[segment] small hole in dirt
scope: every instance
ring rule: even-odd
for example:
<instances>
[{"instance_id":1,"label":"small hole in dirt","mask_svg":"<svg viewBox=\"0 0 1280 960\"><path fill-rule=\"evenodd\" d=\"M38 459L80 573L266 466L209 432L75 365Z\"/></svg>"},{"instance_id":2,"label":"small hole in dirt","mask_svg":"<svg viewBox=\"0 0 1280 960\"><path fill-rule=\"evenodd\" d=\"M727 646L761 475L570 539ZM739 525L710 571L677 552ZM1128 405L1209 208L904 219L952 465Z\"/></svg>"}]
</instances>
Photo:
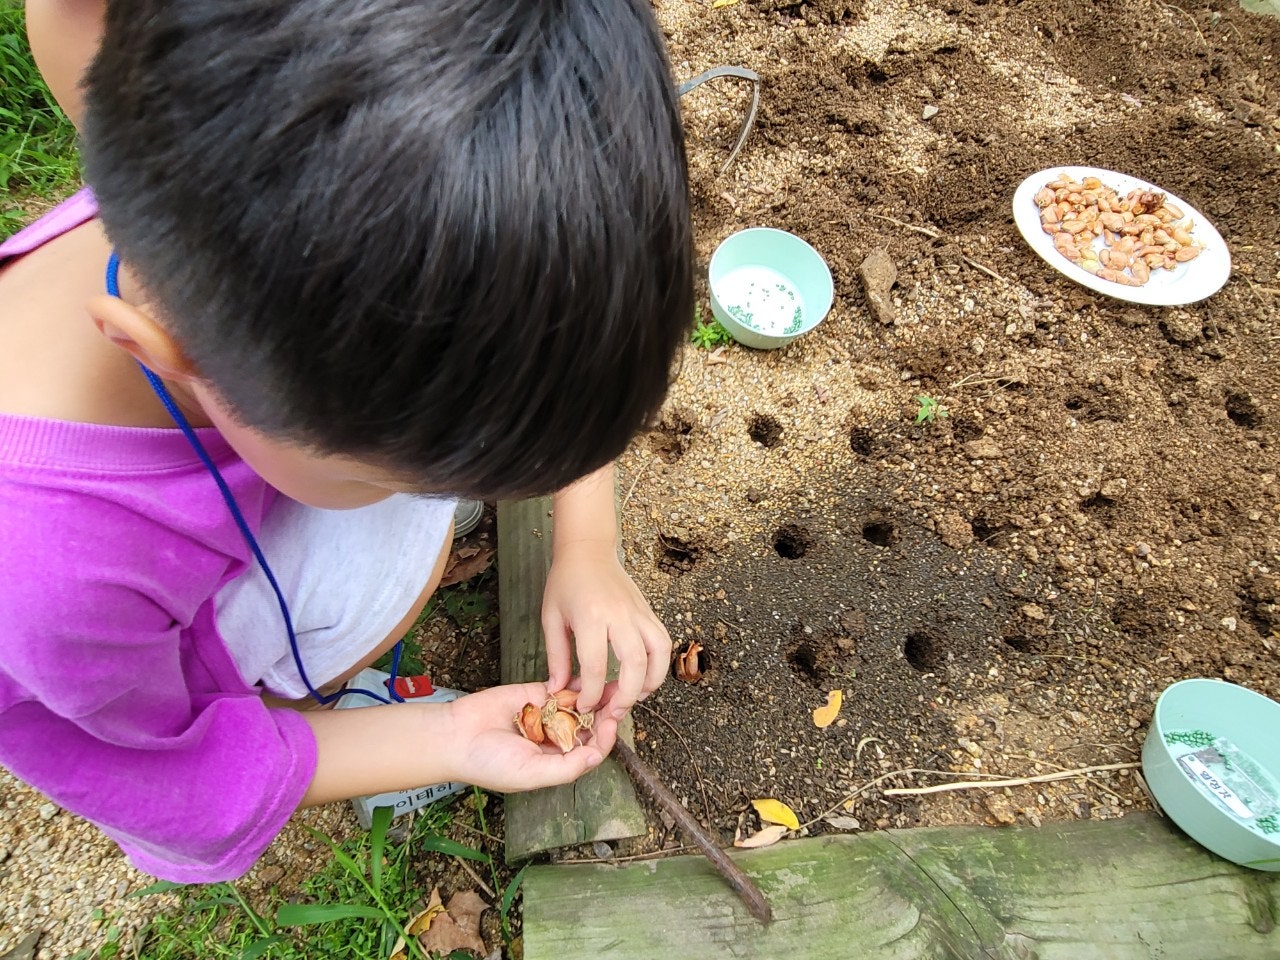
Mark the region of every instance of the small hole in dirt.
<instances>
[{"instance_id":1,"label":"small hole in dirt","mask_svg":"<svg viewBox=\"0 0 1280 960\"><path fill-rule=\"evenodd\" d=\"M803 558L814 543L809 532L804 528L794 524L788 524L778 529L774 536L773 543L774 548L778 555L786 559L793 560Z\"/></svg>"},{"instance_id":2,"label":"small hole in dirt","mask_svg":"<svg viewBox=\"0 0 1280 960\"><path fill-rule=\"evenodd\" d=\"M780 422L775 418L766 414L754 414L748 423L748 432L751 439L767 448L772 448L778 445L781 441L783 431Z\"/></svg>"},{"instance_id":3,"label":"small hole in dirt","mask_svg":"<svg viewBox=\"0 0 1280 960\"><path fill-rule=\"evenodd\" d=\"M974 517L970 522L976 540L985 545L995 547L1002 547L1007 545L1009 540L1009 527L980 514Z\"/></svg>"},{"instance_id":4,"label":"small hole in dirt","mask_svg":"<svg viewBox=\"0 0 1280 960\"><path fill-rule=\"evenodd\" d=\"M1030 652L1032 648L1032 642L1029 638L1022 636L1008 636L1003 638L1004 644L1014 651L1021 654L1026 654Z\"/></svg>"},{"instance_id":5,"label":"small hole in dirt","mask_svg":"<svg viewBox=\"0 0 1280 960\"><path fill-rule=\"evenodd\" d=\"M1067 399L1064 405L1067 410L1076 411L1083 409L1085 406L1085 400L1077 396L1074 396Z\"/></svg>"},{"instance_id":6,"label":"small hole in dirt","mask_svg":"<svg viewBox=\"0 0 1280 960\"><path fill-rule=\"evenodd\" d=\"M699 557L700 551L698 547L679 538L659 534L658 542L657 563L658 569L671 575L679 575L692 569Z\"/></svg>"},{"instance_id":7,"label":"small hole in dirt","mask_svg":"<svg viewBox=\"0 0 1280 960\"><path fill-rule=\"evenodd\" d=\"M1080 501L1080 509L1088 511L1100 510L1112 505L1115 501L1110 498L1104 496L1099 492L1095 492Z\"/></svg>"},{"instance_id":8,"label":"small hole in dirt","mask_svg":"<svg viewBox=\"0 0 1280 960\"><path fill-rule=\"evenodd\" d=\"M905 658L912 668L922 673L935 672L944 666L946 660L945 643L937 634L929 632L911 633L906 639L903 650Z\"/></svg>"},{"instance_id":9,"label":"small hole in dirt","mask_svg":"<svg viewBox=\"0 0 1280 960\"><path fill-rule=\"evenodd\" d=\"M891 547L899 541L900 535L896 526L893 522L885 519L871 519L865 523L862 529L862 535L864 539L876 546L886 548Z\"/></svg>"},{"instance_id":10,"label":"small hole in dirt","mask_svg":"<svg viewBox=\"0 0 1280 960\"><path fill-rule=\"evenodd\" d=\"M870 456L876 448L878 438L874 432L864 427L855 426L850 429L849 440L852 451L863 456Z\"/></svg>"},{"instance_id":11,"label":"small hole in dirt","mask_svg":"<svg viewBox=\"0 0 1280 960\"><path fill-rule=\"evenodd\" d=\"M683 456L690 445L694 424L689 418L679 411L669 411L663 417L656 431L658 436L656 447L658 455L666 462L673 464Z\"/></svg>"},{"instance_id":12,"label":"small hole in dirt","mask_svg":"<svg viewBox=\"0 0 1280 960\"><path fill-rule=\"evenodd\" d=\"M981 438L985 432L983 426L978 422L963 416L957 416L952 419L951 423L953 437L959 442L968 442Z\"/></svg>"},{"instance_id":13,"label":"small hole in dirt","mask_svg":"<svg viewBox=\"0 0 1280 960\"><path fill-rule=\"evenodd\" d=\"M802 642L794 647L787 655L788 662L796 669L811 680L818 681L824 678L826 672L819 668L817 651L813 645L806 642Z\"/></svg>"},{"instance_id":14,"label":"small hole in dirt","mask_svg":"<svg viewBox=\"0 0 1280 960\"><path fill-rule=\"evenodd\" d=\"M1261 412L1255 400L1248 393L1236 392L1228 395L1226 399L1226 411L1230 420L1238 426L1247 429L1257 428L1261 422Z\"/></svg>"},{"instance_id":15,"label":"small hole in dirt","mask_svg":"<svg viewBox=\"0 0 1280 960\"><path fill-rule=\"evenodd\" d=\"M878 67L872 67L867 74L868 78L872 83L877 85L885 83L889 78L887 73Z\"/></svg>"}]
</instances>

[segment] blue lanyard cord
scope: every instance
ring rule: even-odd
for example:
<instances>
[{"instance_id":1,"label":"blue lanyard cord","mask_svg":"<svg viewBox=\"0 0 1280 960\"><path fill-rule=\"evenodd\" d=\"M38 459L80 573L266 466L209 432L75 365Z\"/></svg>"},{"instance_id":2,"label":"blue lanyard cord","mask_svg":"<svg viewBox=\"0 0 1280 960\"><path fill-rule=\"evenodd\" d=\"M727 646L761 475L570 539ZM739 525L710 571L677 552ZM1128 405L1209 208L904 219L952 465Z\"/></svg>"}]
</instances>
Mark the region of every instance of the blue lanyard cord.
<instances>
[{"instance_id":1,"label":"blue lanyard cord","mask_svg":"<svg viewBox=\"0 0 1280 960\"><path fill-rule=\"evenodd\" d=\"M277 599L288 635L291 650L299 675L311 696L321 705L328 705L347 695L360 694L381 703L403 702L403 698L396 692L394 682L397 676L403 641L397 642L393 651L386 697L365 689L349 687L328 695L321 694L313 686L304 668L291 616L283 593L229 486L163 382L152 370L139 362L140 367L154 391L205 467L213 478L241 534L273 590ZM118 283L119 261L117 253L112 251L106 269L106 292L113 297L120 297Z\"/></svg>"}]
</instances>

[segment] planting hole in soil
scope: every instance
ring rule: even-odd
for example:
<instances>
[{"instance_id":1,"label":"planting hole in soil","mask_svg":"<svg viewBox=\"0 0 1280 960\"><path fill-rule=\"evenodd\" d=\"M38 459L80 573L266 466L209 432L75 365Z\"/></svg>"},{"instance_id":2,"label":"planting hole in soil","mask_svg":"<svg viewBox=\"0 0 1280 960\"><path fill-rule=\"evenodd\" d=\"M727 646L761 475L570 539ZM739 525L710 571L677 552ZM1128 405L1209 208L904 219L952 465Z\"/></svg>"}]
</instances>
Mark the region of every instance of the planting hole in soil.
<instances>
[{"instance_id":1,"label":"planting hole in soil","mask_svg":"<svg viewBox=\"0 0 1280 960\"><path fill-rule=\"evenodd\" d=\"M781 424L776 418L766 414L754 414L748 424L748 434L752 440L766 448L773 448L780 443L783 432Z\"/></svg>"},{"instance_id":2,"label":"planting hole in soil","mask_svg":"<svg viewBox=\"0 0 1280 960\"><path fill-rule=\"evenodd\" d=\"M872 455L877 445L877 434L868 428L857 426L850 428L849 437L850 447L852 451L863 456L868 456Z\"/></svg>"},{"instance_id":3,"label":"planting hole in soil","mask_svg":"<svg viewBox=\"0 0 1280 960\"><path fill-rule=\"evenodd\" d=\"M700 552L698 547L678 537L662 535L658 538L657 562L658 568L664 572L674 576L680 575L693 569Z\"/></svg>"},{"instance_id":4,"label":"planting hole in soil","mask_svg":"<svg viewBox=\"0 0 1280 960\"><path fill-rule=\"evenodd\" d=\"M863 524L862 531L862 536L868 542L878 547L887 548L894 546L899 540L900 536L897 526L893 521L878 517L873 517Z\"/></svg>"},{"instance_id":5,"label":"planting hole in soil","mask_svg":"<svg viewBox=\"0 0 1280 960\"><path fill-rule=\"evenodd\" d=\"M931 673L939 671L945 667L947 659L946 647L948 642L940 634L930 631L909 633L903 647L903 653L907 661L913 669L922 673Z\"/></svg>"},{"instance_id":6,"label":"planting hole in soil","mask_svg":"<svg viewBox=\"0 0 1280 960\"><path fill-rule=\"evenodd\" d=\"M1002 547L1008 545L1010 528L1007 524L996 522L985 516L980 515L974 517L970 522L974 537L978 543L993 547Z\"/></svg>"},{"instance_id":7,"label":"planting hole in soil","mask_svg":"<svg viewBox=\"0 0 1280 960\"><path fill-rule=\"evenodd\" d=\"M789 560L796 560L804 557L812 545L813 541L809 531L802 527L794 524L786 524L775 533L773 541L774 550L779 556Z\"/></svg>"},{"instance_id":8,"label":"planting hole in soil","mask_svg":"<svg viewBox=\"0 0 1280 960\"><path fill-rule=\"evenodd\" d=\"M1226 405L1227 415L1231 421L1242 428L1251 429L1258 427L1261 422L1261 411L1256 401L1248 393L1234 392L1227 396Z\"/></svg>"}]
</instances>

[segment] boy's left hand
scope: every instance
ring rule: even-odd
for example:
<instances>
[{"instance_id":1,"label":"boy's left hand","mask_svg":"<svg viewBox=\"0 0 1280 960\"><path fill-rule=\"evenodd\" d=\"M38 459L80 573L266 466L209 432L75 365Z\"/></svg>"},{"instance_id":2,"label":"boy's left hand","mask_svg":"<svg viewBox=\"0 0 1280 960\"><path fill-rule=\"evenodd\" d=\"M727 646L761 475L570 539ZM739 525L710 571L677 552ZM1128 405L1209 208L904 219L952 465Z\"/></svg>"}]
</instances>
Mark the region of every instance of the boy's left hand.
<instances>
[{"instance_id":1,"label":"boy's left hand","mask_svg":"<svg viewBox=\"0 0 1280 960\"><path fill-rule=\"evenodd\" d=\"M613 719L620 719L635 702L660 687L670 666L672 640L620 563L612 545L593 541L568 544L557 550L547 578L542 611L542 624L546 639L550 689L557 690L568 685L572 672L570 635L574 638L581 677L579 708L592 710L600 703L605 686L610 645L620 663L617 686L606 707Z\"/></svg>"}]
</instances>

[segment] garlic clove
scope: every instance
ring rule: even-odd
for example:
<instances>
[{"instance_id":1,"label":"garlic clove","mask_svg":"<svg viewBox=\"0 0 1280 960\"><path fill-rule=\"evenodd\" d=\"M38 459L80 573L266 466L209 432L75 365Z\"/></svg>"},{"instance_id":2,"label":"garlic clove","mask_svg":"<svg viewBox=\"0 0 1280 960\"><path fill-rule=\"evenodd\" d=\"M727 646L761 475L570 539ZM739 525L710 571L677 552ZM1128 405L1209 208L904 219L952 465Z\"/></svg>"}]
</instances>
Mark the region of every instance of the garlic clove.
<instances>
[{"instance_id":1,"label":"garlic clove","mask_svg":"<svg viewBox=\"0 0 1280 960\"><path fill-rule=\"evenodd\" d=\"M543 730L547 738L565 753L569 752L577 745L576 734L578 727L578 721L574 714L563 711L557 711L549 722L544 721Z\"/></svg>"},{"instance_id":2,"label":"garlic clove","mask_svg":"<svg viewBox=\"0 0 1280 960\"><path fill-rule=\"evenodd\" d=\"M559 709L571 712L576 712L578 696L578 691L567 689L563 689L551 695L551 697L557 704Z\"/></svg>"},{"instance_id":3,"label":"garlic clove","mask_svg":"<svg viewBox=\"0 0 1280 960\"><path fill-rule=\"evenodd\" d=\"M533 743L540 744L544 743L546 739L542 711L534 704L528 702L514 719L517 727L522 735Z\"/></svg>"}]
</instances>

